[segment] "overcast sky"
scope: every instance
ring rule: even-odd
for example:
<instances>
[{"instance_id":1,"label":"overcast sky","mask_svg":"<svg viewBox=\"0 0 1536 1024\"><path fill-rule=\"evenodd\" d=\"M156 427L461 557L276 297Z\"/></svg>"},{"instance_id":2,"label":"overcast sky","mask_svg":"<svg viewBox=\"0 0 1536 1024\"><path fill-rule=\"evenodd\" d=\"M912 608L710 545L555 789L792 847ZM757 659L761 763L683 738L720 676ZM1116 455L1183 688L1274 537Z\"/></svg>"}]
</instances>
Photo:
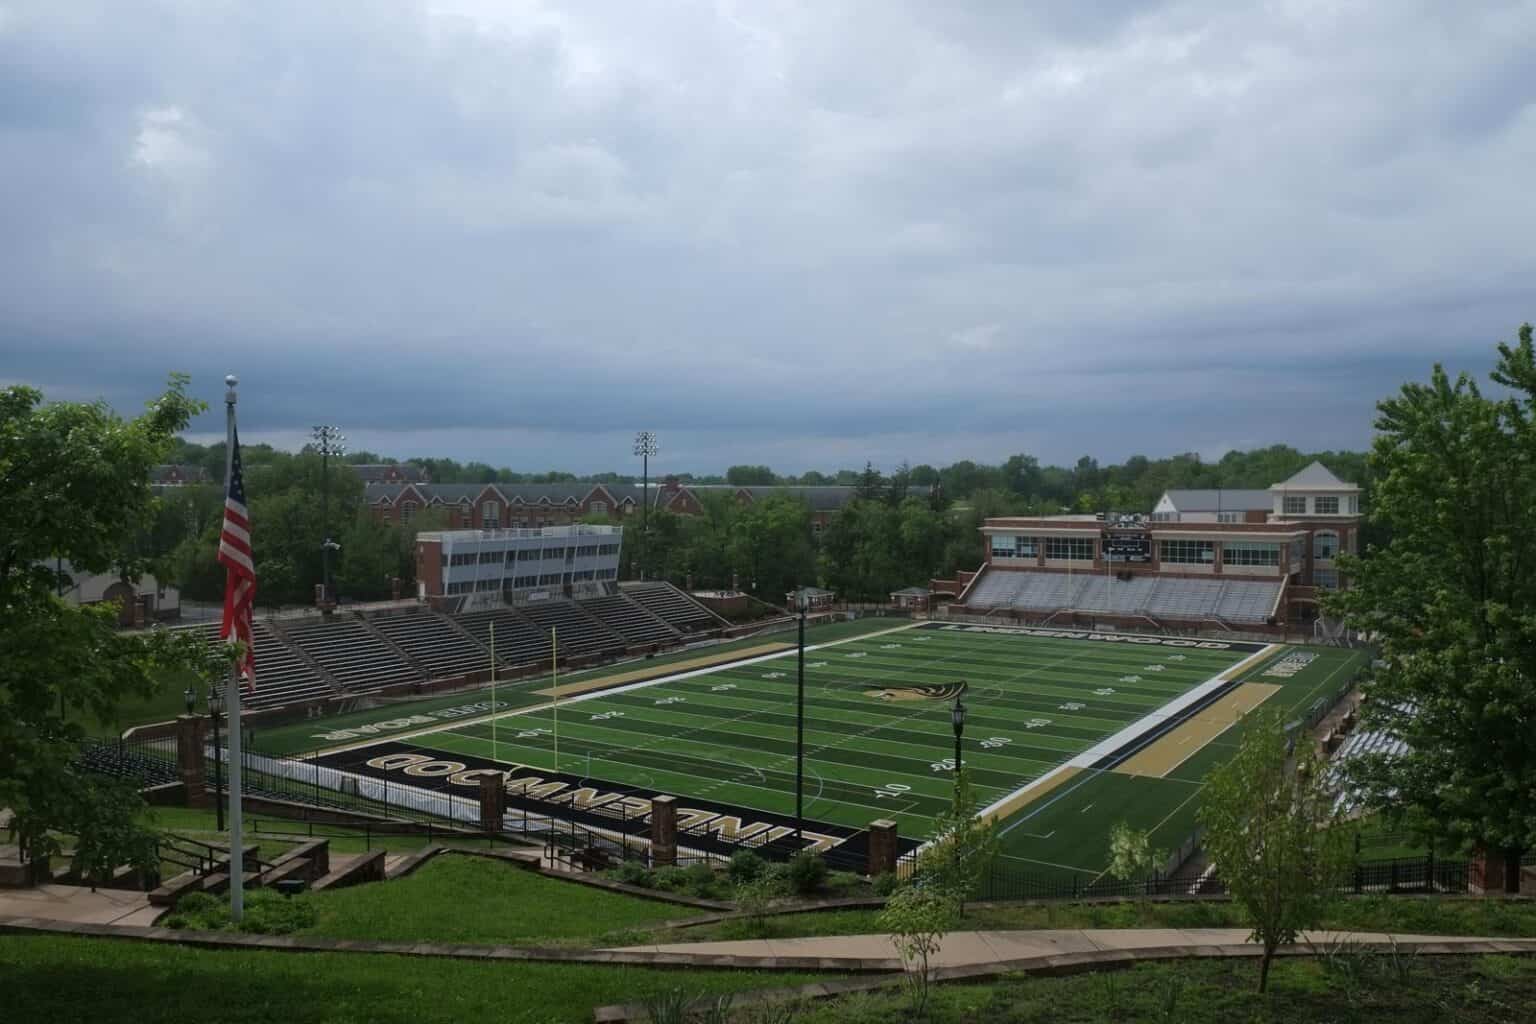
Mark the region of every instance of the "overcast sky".
<instances>
[{"instance_id":1,"label":"overcast sky","mask_svg":"<svg viewBox=\"0 0 1536 1024\"><path fill-rule=\"evenodd\" d=\"M201 0L0 0L0 379L136 410L173 369L192 373L197 394L217 404L224 372L242 376L242 438L294 445L311 423L340 423L356 446L538 469L627 469L633 430L657 431L662 472L765 462L782 471L1036 454L1047 462L1259 446L1362 447L1369 438L1373 402L1436 361L1477 371L1536 309L1536 2L1062 0L1055 4L924 0L652 2ZM223 436L213 414L196 427Z\"/></svg>"}]
</instances>

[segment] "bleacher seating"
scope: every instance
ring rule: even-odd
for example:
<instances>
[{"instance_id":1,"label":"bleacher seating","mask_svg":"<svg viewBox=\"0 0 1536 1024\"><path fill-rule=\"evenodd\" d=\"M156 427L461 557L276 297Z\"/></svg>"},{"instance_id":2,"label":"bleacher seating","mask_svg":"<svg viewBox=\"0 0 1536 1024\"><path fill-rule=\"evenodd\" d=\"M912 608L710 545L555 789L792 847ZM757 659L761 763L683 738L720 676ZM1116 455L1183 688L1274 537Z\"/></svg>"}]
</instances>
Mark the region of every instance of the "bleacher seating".
<instances>
[{"instance_id":1,"label":"bleacher seating","mask_svg":"<svg viewBox=\"0 0 1536 1024\"><path fill-rule=\"evenodd\" d=\"M719 628L727 624L723 619L713 613L672 585L664 582L642 582L622 584L622 592L662 620L683 633L697 633Z\"/></svg>"},{"instance_id":2,"label":"bleacher seating","mask_svg":"<svg viewBox=\"0 0 1536 1024\"><path fill-rule=\"evenodd\" d=\"M418 613L375 617L368 624L403 650L428 672L432 679L461 675L467 672L489 669L489 655L487 651L452 627L446 620L429 611Z\"/></svg>"},{"instance_id":3,"label":"bleacher seating","mask_svg":"<svg viewBox=\"0 0 1536 1024\"><path fill-rule=\"evenodd\" d=\"M244 706L248 708L267 708L309 700L324 699L335 695L334 688L297 655L289 647L264 621L258 619L253 622L254 657L256 662L257 684L255 691L244 696ZM210 644L220 644L217 624L206 624L184 628L203 632Z\"/></svg>"},{"instance_id":4,"label":"bleacher seating","mask_svg":"<svg viewBox=\"0 0 1536 1024\"><path fill-rule=\"evenodd\" d=\"M680 636L676 630L640 605L621 594L579 601L581 608L601 621L633 646L655 644L670 646L680 642Z\"/></svg>"},{"instance_id":5,"label":"bleacher seating","mask_svg":"<svg viewBox=\"0 0 1536 1024\"><path fill-rule=\"evenodd\" d=\"M288 638L327 671L349 693L371 692L389 685L417 681L421 678L415 669L392 649L381 643L355 618L337 617L327 622L300 622L286 626Z\"/></svg>"},{"instance_id":6,"label":"bleacher seating","mask_svg":"<svg viewBox=\"0 0 1536 1024\"><path fill-rule=\"evenodd\" d=\"M518 607L518 612L547 634L553 627L557 632L560 657L587 657L595 655L615 655L623 652L627 646L624 639L598 620L586 614L573 602L562 599L531 602Z\"/></svg>"},{"instance_id":7,"label":"bleacher seating","mask_svg":"<svg viewBox=\"0 0 1536 1024\"><path fill-rule=\"evenodd\" d=\"M477 639L489 651L492 643L491 628L494 623L494 642L497 661L508 666L531 663L547 658L550 653L550 641L547 629L541 630L509 608L498 608L456 615L455 621Z\"/></svg>"},{"instance_id":8,"label":"bleacher seating","mask_svg":"<svg viewBox=\"0 0 1536 1024\"><path fill-rule=\"evenodd\" d=\"M980 610L1010 608L1043 614L1065 609L1088 614L1150 616L1158 620L1187 621L1219 620L1227 623L1263 624L1271 614L1281 587L1280 581L1247 579L1191 579L1143 575L1125 581L1099 573L1073 574L989 569L967 595L966 606Z\"/></svg>"}]
</instances>

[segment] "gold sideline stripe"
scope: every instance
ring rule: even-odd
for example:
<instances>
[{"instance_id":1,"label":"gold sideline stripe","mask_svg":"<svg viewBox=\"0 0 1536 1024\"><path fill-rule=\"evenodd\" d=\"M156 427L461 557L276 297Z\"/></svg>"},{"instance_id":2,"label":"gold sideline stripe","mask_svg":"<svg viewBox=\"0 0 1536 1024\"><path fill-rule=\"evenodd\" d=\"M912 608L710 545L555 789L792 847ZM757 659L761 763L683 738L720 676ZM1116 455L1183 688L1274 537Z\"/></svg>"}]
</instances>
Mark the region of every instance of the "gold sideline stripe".
<instances>
[{"instance_id":1,"label":"gold sideline stripe","mask_svg":"<svg viewBox=\"0 0 1536 1024\"><path fill-rule=\"evenodd\" d=\"M1162 778L1233 725L1244 715L1261 704L1282 688L1278 684L1244 683L1212 705L1204 709L1111 770L1121 774Z\"/></svg>"},{"instance_id":2,"label":"gold sideline stripe","mask_svg":"<svg viewBox=\"0 0 1536 1024\"><path fill-rule=\"evenodd\" d=\"M557 695L562 698L648 679L671 675L789 649L791 644L776 642L683 661L657 665L631 671L533 691L536 695L553 697Z\"/></svg>"}]
</instances>

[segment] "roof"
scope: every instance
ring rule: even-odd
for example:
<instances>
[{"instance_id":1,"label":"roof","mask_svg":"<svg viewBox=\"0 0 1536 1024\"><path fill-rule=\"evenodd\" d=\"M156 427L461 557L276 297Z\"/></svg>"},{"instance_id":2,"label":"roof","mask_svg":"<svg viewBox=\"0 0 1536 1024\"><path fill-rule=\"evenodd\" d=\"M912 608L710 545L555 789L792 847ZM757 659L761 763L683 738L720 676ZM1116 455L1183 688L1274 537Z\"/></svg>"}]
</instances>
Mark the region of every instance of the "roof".
<instances>
[{"instance_id":1,"label":"roof","mask_svg":"<svg viewBox=\"0 0 1536 1024\"><path fill-rule=\"evenodd\" d=\"M411 464L351 464L350 468L366 483L381 482L392 476L402 482L424 482L427 478L421 467Z\"/></svg>"},{"instance_id":2,"label":"roof","mask_svg":"<svg viewBox=\"0 0 1536 1024\"><path fill-rule=\"evenodd\" d=\"M1305 488L1339 489L1343 490L1357 489L1355 485L1341 480L1330 470L1319 461L1314 461L1282 483L1277 485L1272 489Z\"/></svg>"},{"instance_id":3,"label":"roof","mask_svg":"<svg viewBox=\"0 0 1536 1024\"><path fill-rule=\"evenodd\" d=\"M929 593L929 589L925 587L915 586L910 586L891 592L891 596L927 596Z\"/></svg>"},{"instance_id":4,"label":"roof","mask_svg":"<svg viewBox=\"0 0 1536 1024\"><path fill-rule=\"evenodd\" d=\"M828 596L833 596L834 592L830 590L813 586L806 586L790 592L791 595L799 596L803 595L807 597Z\"/></svg>"},{"instance_id":5,"label":"roof","mask_svg":"<svg viewBox=\"0 0 1536 1024\"><path fill-rule=\"evenodd\" d=\"M1271 509L1273 499L1268 489L1175 489L1165 492L1165 497L1179 512L1246 511L1266 511Z\"/></svg>"}]
</instances>

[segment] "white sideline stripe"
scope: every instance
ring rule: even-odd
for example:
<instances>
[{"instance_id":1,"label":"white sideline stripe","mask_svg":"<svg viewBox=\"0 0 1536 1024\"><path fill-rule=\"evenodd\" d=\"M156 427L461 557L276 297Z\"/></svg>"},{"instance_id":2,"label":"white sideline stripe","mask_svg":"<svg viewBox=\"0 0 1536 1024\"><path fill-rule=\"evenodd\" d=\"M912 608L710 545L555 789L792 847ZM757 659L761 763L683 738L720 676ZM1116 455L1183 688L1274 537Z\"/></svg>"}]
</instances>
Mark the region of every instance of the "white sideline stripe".
<instances>
[{"instance_id":1,"label":"white sideline stripe","mask_svg":"<svg viewBox=\"0 0 1536 1024\"><path fill-rule=\"evenodd\" d=\"M442 732L453 731L467 726L550 710L556 705L554 700L542 704L469 718L462 718L417 730L382 735L319 750L314 754L331 754L364 748L386 742L396 742ZM797 647L791 646L787 650L719 664L604 689L598 689L560 699L558 703L562 706L746 666L797 654ZM805 647L807 653L817 650L915 628L924 622L914 621L901 626Z\"/></svg>"}]
</instances>

